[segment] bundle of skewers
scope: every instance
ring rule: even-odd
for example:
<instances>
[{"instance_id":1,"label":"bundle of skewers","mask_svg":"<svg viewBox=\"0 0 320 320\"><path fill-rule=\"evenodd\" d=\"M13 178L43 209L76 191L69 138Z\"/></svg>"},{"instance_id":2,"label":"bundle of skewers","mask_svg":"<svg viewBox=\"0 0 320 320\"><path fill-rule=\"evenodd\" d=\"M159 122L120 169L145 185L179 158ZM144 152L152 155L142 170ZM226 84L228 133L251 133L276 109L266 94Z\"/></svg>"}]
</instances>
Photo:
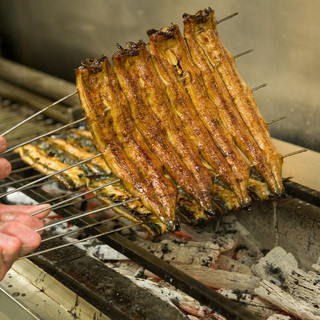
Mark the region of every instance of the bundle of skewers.
<instances>
[{"instance_id":1,"label":"bundle of skewers","mask_svg":"<svg viewBox=\"0 0 320 320\"><path fill-rule=\"evenodd\" d=\"M236 66L235 59L224 46L218 34L213 9L198 11L195 15L184 14L184 35L176 24L159 30L149 30L149 50L143 41L127 43L127 49L120 47L112 58L113 69L107 57L85 60L76 71L77 91L89 130L67 129L57 134L36 139L32 143L24 144L15 149L23 160L40 172L58 179L70 190L86 189L121 215L143 226L154 236L179 229L179 217L192 224L211 219L215 216L250 206L253 200L266 200L281 196L284 191L282 180L282 169L283 157L274 146L266 123L259 111L252 92L242 78Z\"/></svg>"}]
</instances>

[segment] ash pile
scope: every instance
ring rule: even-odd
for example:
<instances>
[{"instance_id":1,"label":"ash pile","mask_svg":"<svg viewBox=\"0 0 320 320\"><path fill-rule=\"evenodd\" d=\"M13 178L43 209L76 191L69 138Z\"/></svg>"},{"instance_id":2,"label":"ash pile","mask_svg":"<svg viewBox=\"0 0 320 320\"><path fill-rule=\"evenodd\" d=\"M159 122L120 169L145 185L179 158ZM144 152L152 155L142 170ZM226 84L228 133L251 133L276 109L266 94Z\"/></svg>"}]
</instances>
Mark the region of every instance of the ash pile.
<instances>
[{"instance_id":1,"label":"ash pile","mask_svg":"<svg viewBox=\"0 0 320 320\"><path fill-rule=\"evenodd\" d=\"M122 235L135 242L155 255L173 265L178 269L195 278L224 296L239 304L261 319L276 320L305 319L320 319L320 259L312 265L311 270L302 270L294 256L280 247L276 247L270 251L263 250L261 246L238 220L235 215L224 216L221 220L203 226L191 228L183 224L180 232L166 234L160 238L151 239L147 232L138 226L122 230ZM88 255L103 262L110 268L126 277L138 286L145 289L153 295L163 300L178 311L188 319L226 319L221 315L201 304L196 300L174 287L105 244L96 239L80 243L76 245L87 251ZM108 227L116 229L128 223L123 219L108 221ZM63 238L68 241L74 241L76 237L80 239L86 236L82 231ZM69 226L65 224L54 228L51 232L63 234ZM103 220L108 213L100 214L99 219ZM72 229L76 231L77 227L73 226Z\"/></svg>"}]
</instances>

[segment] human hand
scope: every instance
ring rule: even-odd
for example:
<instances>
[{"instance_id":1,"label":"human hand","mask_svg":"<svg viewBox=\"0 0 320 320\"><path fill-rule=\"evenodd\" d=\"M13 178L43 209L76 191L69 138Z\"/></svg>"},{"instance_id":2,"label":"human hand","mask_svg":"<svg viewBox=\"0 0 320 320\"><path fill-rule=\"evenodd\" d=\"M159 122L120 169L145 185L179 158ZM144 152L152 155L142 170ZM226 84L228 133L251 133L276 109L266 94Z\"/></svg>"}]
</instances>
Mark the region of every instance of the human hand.
<instances>
[{"instance_id":1,"label":"human hand","mask_svg":"<svg viewBox=\"0 0 320 320\"><path fill-rule=\"evenodd\" d=\"M30 216L31 213L42 209L50 205L30 206L8 205L0 204L0 281L3 279L6 273L11 267L13 263L21 257L32 251L40 245L42 232L35 232L35 230L43 226L42 218L49 214L50 210L49 209L34 216Z\"/></svg>"},{"instance_id":2,"label":"human hand","mask_svg":"<svg viewBox=\"0 0 320 320\"><path fill-rule=\"evenodd\" d=\"M10 173L12 168L11 167L10 163L5 159L4 158L0 158L0 179L7 177ZM6 149L6 141L1 135L0 137L0 153L4 152Z\"/></svg>"}]
</instances>

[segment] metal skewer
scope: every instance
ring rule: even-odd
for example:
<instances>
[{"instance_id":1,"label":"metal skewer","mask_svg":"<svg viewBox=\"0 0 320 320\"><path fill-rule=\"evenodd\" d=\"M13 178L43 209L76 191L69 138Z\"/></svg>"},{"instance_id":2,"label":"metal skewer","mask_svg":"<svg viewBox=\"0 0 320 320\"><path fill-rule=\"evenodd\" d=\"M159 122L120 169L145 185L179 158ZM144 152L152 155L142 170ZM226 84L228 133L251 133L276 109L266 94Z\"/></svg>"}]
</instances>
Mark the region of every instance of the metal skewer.
<instances>
[{"instance_id":1,"label":"metal skewer","mask_svg":"<svg viewBox=\"0 0 320 320\"><path fill-rule=\"evenodd\" d=\"M93 210L87 211L87 212L72 216L59 220L59 221L48 224L40 228L35 230L35 232L38 232L64 223L67 222L81 218L104 210L111 209L115 207L119 206L132 202L139 200L139 198L133 198L119 203L115 203L112 205L106 206L106 205Z\"/></svg>"},{"instance_id":2,"label":"metal skewer","mask_svg":"<svg viewBox=\"0 0 320 320\"><path fill-rule=\"evenodd\" d=\"M45 176L43 175L45 174L42 173L29 177L24 178L19 180L13 181L0 185L0 187L7 187L13 185L17 183L19 183L37 178L41 176Z\"/></svg>"},{"instance_id":3,"label":"metal skewer","mask_svg":"<svg viewBox=\"0 0 320 320\"><path fill-rule=\"evenodd\" d=\"M28 144L39 139L54 133L69 127L73 125L77 124L87 119L84 117L71 123L65 125L59 128L53 130L31 139L27 141L15 146L8 149L2 153L0 153L0 157L1 156L10 152L16 149L17 148L24 146L27 144Z\"/></svg>"},{"instance_id":4,"label":"metal skewer","mask_svg":"<svg viewBox=\"0 0 320 320\"><path fill-rule=\"evenodd\" d=\"M234 13L221 19L217 21L216 20L216 24L219 24L236 16L237 15L238 15L237 11L236 13Z\"/></svg>"},{"instance_id":5,"label":"metal skewer","mask_svg":"<svg viewBox=\"0 0 320 320\"><path fill-rule=\"evenodd\" d=\"M283 117L279 117L275 119L274 119L267 123L267 125L270 125L274 123L282 120L288 117L286 116L281 116Z\"/></svg>"},{"instance_id":6,"label":"metal skewer","mask_svg":"<svg viewBox=\"0 0 320 320\"><path fill-rule=\"evenodd\" d=\"M11 165L12 164L22 161L22 159L18 156L17 158L10 160Z\"/></svg>"},{"instance_id":7,"label":"metal skewer","mask_svg":"<svg viewBox=\"0 0 320 320\"><path fill-rule=\"evenodd\" d=\"M104 187L111 185L120 181L120 179L116 179L104 185L103 185L87 191L78 195L72 197L50 206L32 213L29 215L33 216L42 212L47 211L45 210L56 208L56 207L73 200L77 198L81 197L85 195L98 190Z\"/></svg>"},{"instance_id":8,"label":"metal skewer","mask_svg":"<svg viewBox=\"0 0 320 320\"><path fill-rule=\"evenodd\" d=\"M51 199L45 200L44 202L40 202L39 205L44 204L49 202L47 201L53 202L57 200L61 200L61 198L68 198L68 197L73 195L78 194L85 192L85 190L78 190L76 191L62 195L56 197Z\"/></svg>"},{"instance_id":9,"label":"metal skewer","mask_svg":"<svg viewBox=\"0 0 320 320\"><path fill-rule=\"evenodd\" d=\"M57 207L54 209L60 209L74 204L79 202L83 202L96 198L96 195L93 195L93 196L86 198L82 199L78 199L72 202L68 203L65 204Z\"/></svg>"},{"instance_id":10,"label":"metal skewer","mask_svg":"<svg viewBox=\"0 0 320 320\"><path fill-rule=\"evenodd\" d=\"M6 135L11 132L25 123L30 120L47 110L63 101L72 96L78 93L77 92L77 91L74 92L62 98L48 106L44 108L27 118L20 122L3 133L0 135L4 137Z\"/></svg>"},{"instance_id":11,"label":"metal skewer","mask_svg":"<svg viewBox=\"0 0 320 320\"><path fill-rule=\"evenodd\" d=\"M75 230L73 230L66 232L62 234L58 234L41 240L41 243L45 242L61 237L67 236L74 233L96 226L97 226L101 224L106 224L104 223L109 222L119 218L123 216L120 215L118 215L111 218L106 219L102 221L98 221L98 222L87 225L86 226L80 227Z\"/></svg>"},{"instance_id":12,"label":"metal skewer","mask_svg":"<svg viewBox=\"0 0 320 320\"><path fill-rule=\"evenodd\" d=\"M20 187L16 189L5 193L1 195L0 194L0 199L10 194L23 190L32 185L39 182L51 177L55 175L65 171L82 164L86 162L90 161L101 156L103 154L99 153L98 154L89 158L83 160L75 164L69 166L65 168L48 175L30 183L26 185Z\"/></svg>"},{"instance_id":13,"label":"metal skewer","mask_svg":"<svg viewBox=\"0 0 320 320\"><path fill-rule=\"evenodd\" d=\"M51 180L49 181L44 181L44 182L32 185L24 189L25 190L34 188L41 187L45 185L50 184L58 181L56 180ZM45 202L43 203L45 203L49 202L47 201Z\"/></svg>"},{"instance_id":14,"label":"metal skewer","mask_svg":"<svg viewBox=\"0 0 320 320\"><path fill-rule=\"evenodd\" d=\"M12 170L10 174L13 174L25 171L29 169L34 168L30 165L22 168L21 168L13 170Z\"/></svg>"},{"instance_id":15,"label":"metal skewer","mask_svg":"<svg viewBox=\"0 0 320 320\"><path fill-rule=\"evenodd\" d=\"M289 153L288 153L284 155L283 154L283 158L289 157L295 155L306 152L307 151L309 150L305 148L303 149L302 149Z\"/></svg>"},{"instance_id":16,"label":"metal skewer","mask_svg":"<svg viewBox=\"0 0 320 320\"><path fill-rule=\"evenodd\" d=\"M253 92L267 86L269 84L265 83L260 85L256 87L255 86L252 90L251 88L251 92Z\"/></svg>"},{"instance_id":17,"label":"metal skewer","mask_svg":"<svg viewBox=\"0 0 320 320\"><path fill-rule=\"evenodd\" d=\"M127 226L122 227L109 231L96 235L88 237L84 239L78 240L68 243L52 248L29 254L21 258L18 260L28 258L34 256L52 251L58 249L59 249L75 244L89 240L97 238L101 236L114 233L120 231L124 229L130 228L134 226L142 224L144 222L140 222Z\"/></svg>"},{"instance_id":18,"label":"metal skewer","mask_svg":"<svg viewBox=\"0 0 320 320\"><path fill-rule=\"evenodd\" d=\"M247 50L234 56L235 60L236 59L240 57L250 53L253 52L253 49L248 49L250 50Z\"/></svg>"}]
</instances>

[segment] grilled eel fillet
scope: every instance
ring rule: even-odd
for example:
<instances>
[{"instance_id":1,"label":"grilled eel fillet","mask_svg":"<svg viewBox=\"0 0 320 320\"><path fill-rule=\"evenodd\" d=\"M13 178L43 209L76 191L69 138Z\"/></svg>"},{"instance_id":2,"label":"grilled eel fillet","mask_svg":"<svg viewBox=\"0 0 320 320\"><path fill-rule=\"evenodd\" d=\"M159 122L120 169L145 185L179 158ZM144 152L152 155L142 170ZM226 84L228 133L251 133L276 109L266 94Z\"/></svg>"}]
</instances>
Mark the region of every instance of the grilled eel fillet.
<instances>
[{"instance_id":1,"label":"grilled eel fillet","mask_svg":"<svg viewBox=\"0 0 320 320\"><path fill-rule=\"evenodd\" d=\"M234 104L252 135L256 141L272 171L273 178L266 172L261 172L273 191L277 194L281 194L284 190L282 182L282 165L283 159L281 155L276 149L271 140L271 137L265 121L259 111L253 95L251 91L240 75L237 68L234 57L230 53L224 46L218 34L213 10L209 8L208 10L202 10L193 16L185 15L185 25L191 25L186 34L192 33L193 37L203 50L210 62L213 68L217 70L222 79L234 102Z\"/></svg>"},{"instance_id":2,"label":"grilled eel fillet","mask_svg":"<svg viewBox=\"0 0 320 320\"><path fill-rule=\"evenodd\" d=\"M69 129L62 132L53 139L59 138L65 140L67 143L64 149L64 153L67 154L69 150L68 145L76 145L85 150L94 153L92 154L97 154L98 152L92 140L92 136L89 130L73 129ZM219 212L230 212L239 209L240 205L235 195L232 191L228 190L219 178L215 178L214 186L213 201L220 207L216 209ZM178 188L179 193L178 198L177 208L182 208L182 203L189 204L184 206L185 210L189 211L189 216L193 216L192 220L196 221L198 216L204 216L204 210L189 196L180 188ZM270 193L259 175L255 174L249 180L248 189L254 193L254 195L257 200L265 200L270 198ZM177 209L180 215L182 210ZM83 160L82 158L77 161Z\"/></svg>"},{"instance_id":3,"label":"grilled eel fillet","mask_svg":"<svg viewBox=\"0 0 320 320\"><path fill-rule=\"evenodd\" d=\"M108 166L117 177L122 180L125 187L129 192L140 199L144 205L158 216L162 220L169 224L170 228L174 228L174 221L168 221L166 211L155 194L151 184L145 178L135 163L125 152L122 145L119 140L113 127L112 119L106 117L107 108L105 104L104 98L101 94L101 89L106 79L106 75L99 62L100 61L93 61L92 65L79 67L76 71L76 82L81 105L84 111L88 125L92 134L97 147L102 154Z\"/></svg>"},{"instance_id":4,"label":"grilled eel fillet","mask_svg":"<svg viewBox=\"0 0 320 320\"><path fill-rule=\"evenodd\" d=\"M60 161L53 157L48 153L44 152L35 145L29 144L22 147L16 149L23 161L30 165L35 169L47 175L51 174L57 171L65 168L71 165L64 161ZM70 190L76 190L83 187L84 183L81 177L83 171L78 167L74 167L59 174L54 176Z\"/></svg>"},{"instance_id":5,"label":"grilled eel fillet","mask_svg":"<svg viewBox=\"0 0 320 320\"><path fill-rule=\"evenodd\" d=\"M134 75L134 67L132 67L136 62L136 56L134 52L130 50L123 49L113 56L113 61L115 73L119 81L122 90L128 99L133 119L135 124L144 137L149 147L152 151L160 160L173 180L181 186L190 196L194 197L201 206L211 213L215 213L215 207L212 198L212 184L205 188L196 181L193 174L187 167L169 141L164 131L161 127L158 120L153 113L148 101L147 92L141 88L140 84L136 80Z\"/></svg>"},{"instance_id":6,"label":"grilled eel fillet","mask_svg":"<svg viewBox=\"0 0 320 320\"><path fill-rule=\"evenodd\" d=\"M78 162L87 158L89 155L84 154L81 149L91 152L90 156L97 154L98 152L92 140L92 137L90 131L77 129L68 129L56 136L46 140L46 143L38 143L38 147L41 147L46 153L50 153L54 152L55 156L59 156L59 160L71 162L70 157L78 156L72 160ZM208 219L211 215L198 205L194 199L186 194L181 188L178 188L177 213L185 217L188 217L187 221L193 221L193 223ZM239 201L233 192L227 189L220 179L216 177L214 185L213 201L216 203L216 211L222 213L230 212L239 209L240 207ZM252 178L250 178L248 187L250 191L252 191L257 200L265 200L270 197L270 193L259 175L252 170ZM92 180L91 175L95 175L94 181L98 181L100 178L102 179L111 172L107 166L98 173L98 174L94 171L82 175L88 177L90 174L90 181ZM70 154L70 152L74 146L78 146L80 150L76 155L74 153ZM67 142L63 145L55 142L60 140L61 138ZM82 164L82 168L86 169L86 164ZM135 201L130 209L136 206ZM90 161L89 165L95 160L95 159ZM148 209L145 208L141 211L143 212ZM141 209L143 206L140 202L136 203L140 203ZM93 189L89 185L88 189ZM96 159L101 160L103 158L98 158ZM49 139L52 143L48 143ZM47 149L43 149L45 145Z\"/></svg>"},{"instance_id":7,"label":"grilled eel fillet","mask_svg":"<svg viewBox=\"0 0 320 320\"><path fill-rule=\"evenodd\" d=\"M23 160L39 171L48 174L60 169L64 167L78 162L88 157L83 151L91 152L92 155L99 153L92 140L90 132L86 130L74 129L70 129L62 132L56 136L48 138L43 138L35 144L30 144L17 149ZM89 162L68 170L55 176L55 177L66 185L68 189L77 189L84 187L90 190L96 187L104 185L114 180L115 176L111 174L109 168L101 166L92 165L92 160ZM153 236L159 235L167 231L166 226L149 210L139 200L128 203L123 206L113 208L113 210L128 219L135 222L143 222L142 226ZM196 224L202 221L205 221L213 217L196 203L194 199L190 197L179 187L178 201L176 210L178 214L184 218L190 224ZM227 189L216 178L215 183L214 201L221 207L217 211L223 212L228 212L239 209L240 205L233 192ZM100 200L108 204L118 203L135 197L125 190L122 183L118 182L94 192ZM255 177L253 172L253 179L249 179L249 189L254 188L255 194L262 200L267 198L268 191L263 182L259 181L260 177ZM79 151L75 154L71 149L75 146L79 147ZM58 143L62 138L66 143ZM77 180L77 187L73 182ZM97 160L103 160L100 156Z\"/></svg>"},{"instance_id":8,"label":"grilled eel fillet","mask_svg":"<svg viewBox=\"0 0 320 320\"><path fill-rule=\"evenodd\" d=\"M48 138L43 138L35 144L31 144L21 147L16 150L21 156L22 160L31 165L39 171L48 174L61 169L68 165L74 164L86 158L82 151L89 150L94 154L98 153L90 137L90 132L84 130L72 129L61 133L57 136ZM107 184L116 178L113 174L99 166L92 165L92 161L78 166L61 173L54 177L65 184L68 189L76 190L85 186L88 190ZM135 222L142 222L142 227L146 228L149 233L154 236L159 235L167 231L166 226L149 210L139 200L128 203L123 206L113 208L113 210L128 219ZM210 214L198 205L195 200L187 195L180 189L178 194L177 213L185 219L189 224L196 224L202 221L205 221L215 216ZM121 181L94 191L94 192L101 201L110 205L132 199L135 197L125 190ZM231 211L239 208L239 204L236 198L232 192L216 184L215 201L226 211ZM75 145L83 147L75 155L72 149ZM59 143L62 138L66 143ZM95 159L102 160L102 157Z\"/></svg>"},{"instance_id":9,"label":"grilled eel fillet","mask_svg":"<svg viewBox=\"0 0 320 320\"><path fill-rule=\"evenodd\" d=\"M266 181L270 181L271 186L275 184L275 181L271 169L257 143L254 139L248 128L241 117L235 105L233 100L223 82L216 68L214 68L206 56L203 50L197 42L195 38L195 33L197 33L197 16L184 15L184 36L186 40L190 54L194 62L201 71L208 94L210 98L216 105L222 122L234 139L237 145L244 154L253 164L258 172L264 177Z\"/></svg>"},{"instance_id":10,"label":"grilled eel fillet","mask_svg":"<svg viewBox=\"0 0 320 320\"><path fill-rule=\"evenodd\" d=\"M137 166L144 175L146 180L150 182L159 201L162 205L164 209L163 214L160 218L168 225L169 229L174 229L175 219L175 212L177 196L177 189L174 183L167 179L164 174L162 164L158 158L151 152L143 137L136 127L131 116L129 104L120 87L109 62L107 58L103 58L97 62L103 76L103 80L101 82L100 95L106 108L112 109L104 114L104 121L112 123L115 132L126 153Z\"/></svg>"},{"instance_id":11,"label":"grilled eel fillet","mask_svg":"<svg viewBox=\"0 0 320 320\"><path fill-rule=\"evenodd\" d=\"M211 144L215 144L216 148L211 150L211 154L217 154L218 163L216 158L212 165L212 155L208 157L207 153L203 155L206 160L209 158L211 164L215 170L219 170L221 178L238 196L242 205L245 206L252 202L247 192L247 187L249 175L249 166L242 157L234 142L220 121L218 113L214 104L208 97L203 81L200 70L197 68L189 57L188 51L184 41L177 25L170 27L166 27L160 30L151 30L147 33L150 37L150 53L160 75L167 73L168 75L164 80L165 84L169 75L171 79L170 88L175 82L175 95L184 96L183 100L188 104L184 111L186 113L188 109L194 119L197 115L213 139ZM174 103L180 103L181 98ZM172 96L172 91L167 93ZM190 99L186 96L189 95Z\"/></svg>"},{"instance_id":12,"label":"grilled eel fillet","mask_svg":"<svg viewBox=\"0 0 320 320\"><path fill-rule=\"evenodd\" d=\"M212 196L214 188L214 174L207 169L203 164L197 149L187 135L181 121L171 108L170 103L166 94L164 86L154 68L149 53L144 42L140 41L138 44L129 43L130 49L125 51L122 49L121 56L126 55L124 64L129 75L136 86L139 86L141 94L145 97L145 101L150 109L149 111L155 118L155 122L161 129L167 139L188 169L193 175L193 183L197 185L200 190L199 193L204 195L204 198Z\"/></svg>"},{"instance_id":13,"label":"grilled eel fillet","mask_svg":"<svg viewBox=\"0 0 320 320\"><path fill-rule=\"evenodd\" d=\"M20 155L23 160L37 170L45 174L49 174L64 168L69 165L79 162L82 159L74 156L67 151L73 146L68 142L63 146L54 143L56 139L47 138L46 141L41 141L36 145L27 145L16 150ZM116 179L114 175L109 172L109 174L102 169L98 174L90 162L85 165L81 165L70 169L55 176L62 183L70 190L77 190L84 187L90 190L108 183ZM122 206L112 208L115 212L134 222L140 222L145 229L153 236L160 235L167 231L167 227L159 219L155 214L144 206L141 201L137 200ZM118 182L94 192L101 201L109 205L134 198L134 196L127 192L123 186L122 182ZM95 159L100 159L103 161L102 157Z\"/></svg>"}]
</instances>

